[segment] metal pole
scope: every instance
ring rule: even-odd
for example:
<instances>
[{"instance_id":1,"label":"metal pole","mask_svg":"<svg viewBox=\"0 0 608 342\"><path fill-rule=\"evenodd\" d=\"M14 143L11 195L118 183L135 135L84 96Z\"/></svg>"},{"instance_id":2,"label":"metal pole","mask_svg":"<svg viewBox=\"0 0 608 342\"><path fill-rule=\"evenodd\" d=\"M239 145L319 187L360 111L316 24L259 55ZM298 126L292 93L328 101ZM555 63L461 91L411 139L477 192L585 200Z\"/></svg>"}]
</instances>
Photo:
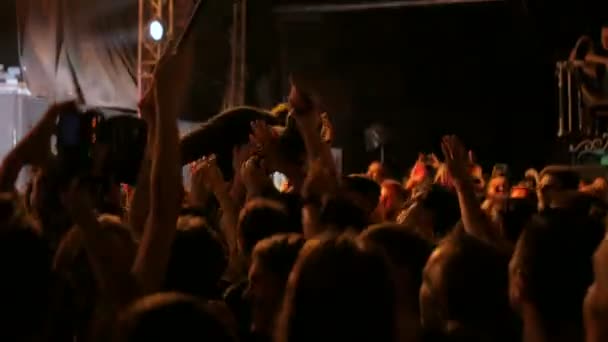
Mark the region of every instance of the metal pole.
<instances>
[{"instance_id":1,"label":"metal pole","mask_svg":"<svg viewBox=\"0 0 608 342\"><path fill-rule=\"evenodd\" d=\"M143 34L144 26L143 22L144 18L144 0L138 0L138 47L137 74L138 100L141 100L143 97L143 87L142 83L143 75L142 77L143 69L143 38L144 40ZM141 115L141 113L138 114Z\"/></svg>"},{"instance_id":2,"label":"metal pole","mask_svg":"<svg viewBox=\"0 0 608 342\"><path fill-rule=\"evenodd\" d=\"M573 131L573 115L572 110L573 112L572 93L572 76L570 70L568 70L567 75L567 91L568 91L567 95L568 103L568 131L571 132Z\"/></svg>"},{"instance_id":3,"label":"metal pole","mask_svg":"<svg viewBox=\"0 0 608 342\"><path fill-rule=\"evenodd\" d=\"M167 35L168 33L167 41L171 42L173 40L174 32L174 0L169 0L168 3L168 10L169 14L168 25L168 30Z\"/></svg>"},{"instance_id":4,"label":"metal pole","mask_svg":"<svg viewBox=\"0 0 608 342\"><path fill-rule=\"evenodd\" d=\"M274 9L274 13L298 13L309 12L313 13L326 12L342 12L361 11L381 9L393 9L411 7L420 7L442 5L471 4L480 3L501 3L505 0L408 0L402 0L400 1L386 1L378 2L339 4L315 4L311 5L301 4L287 5L279 6Z\"/></svg>"},{"instance_id":5,"label":"metal pole","mask_svg":"<svg viewBox=\"0 0 608 342\"><path fill-rule=\"evenodd\" d=\"M227 106L231 107L236 105L236 91L238 76L238 55L237 57L239 51L238 47L239 5L238 0L233 3L233 19L231 43L231 66L230 73L231 71L229 87Z\"/></svg>"},{"instance_id":6,"label":"metal pole","mask_svg":"<svg viewBox=\"0 0 608 342\"><path fill-rule=\"evenodd\" d=\"M558 100L559 98L558 107L559 114L558 123L558 137L564 136L565 116L564 107L563 82L564 62L557 62L557 70L558 92Z\"/></svg>"},{"instance_id":7,"label":"metal pole","mask_svg":"<svg viewBox=\"0 0 608 342\"><path fill-rule=\"evenodd\" d=\"M238 105L245 105L247 73L247 17L247 0L241 0L241 4L240 13L241 17L240 26L240 38L239 42L240 48L240 69L238 95Z\"/></svg>"}]
</instances>

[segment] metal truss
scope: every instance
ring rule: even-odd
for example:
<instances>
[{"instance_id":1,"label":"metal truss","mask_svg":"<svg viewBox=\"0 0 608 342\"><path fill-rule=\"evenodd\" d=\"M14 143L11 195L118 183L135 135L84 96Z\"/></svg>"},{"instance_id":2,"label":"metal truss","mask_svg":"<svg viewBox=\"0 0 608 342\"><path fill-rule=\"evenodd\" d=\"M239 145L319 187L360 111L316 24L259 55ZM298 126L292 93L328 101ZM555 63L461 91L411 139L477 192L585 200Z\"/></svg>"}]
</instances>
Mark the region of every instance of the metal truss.
<instances>
[{"instance_id":1,"label":"metal truss","mask_svg":"<svg viewBox=\"0 0 608 342\"><path fill-rule=\"evenodd\" d=\"M165 50L171 42L174 37L175 32L174 13L174 0L138 0L139 5L138 22L138 52L137 71L138 93L140 100L151 84L155 67ZM164 30L164 36L162 40L158 41L154 41L149 37L148 28L149 23L154 20L158 20L162 23Z\"/></svg>"},{"instance_id":2,"label":"metal truss","mask_svg":"<svg viewBox=\"0 0 608 342\"><path fill-rule=\"evenodd\" d=\"M247 0L233 0L232 30L231 45L232 49L231 54L231 63L228 87L225 100L224 107L231 107L245 105L247 72L247 17L248 13L247 8Z\"/></svg>"},{"instance_id":3,"label":"metal truss","mask_svg":"<svg viewBox=\"0 0 608 342\"><path fill-rule=\"evenodd\" d=\"M137 72L138 94L140 100L152 84L154 68L167 48L171 46L189 23L193 10L195 11L202 0L195 1L191 0L139 0L139 19ZM233 7L232 20L233 21L231 43L232 48L231 65L228 85L226 91L225 105L230 106L241 105L245 103L246 71L247 21L247 0L232 0ZM161 41L157 42L151 40L148 31L148 25L153 20L158 20L164 25L165 35Z\"/></svg>"}]
</instances>

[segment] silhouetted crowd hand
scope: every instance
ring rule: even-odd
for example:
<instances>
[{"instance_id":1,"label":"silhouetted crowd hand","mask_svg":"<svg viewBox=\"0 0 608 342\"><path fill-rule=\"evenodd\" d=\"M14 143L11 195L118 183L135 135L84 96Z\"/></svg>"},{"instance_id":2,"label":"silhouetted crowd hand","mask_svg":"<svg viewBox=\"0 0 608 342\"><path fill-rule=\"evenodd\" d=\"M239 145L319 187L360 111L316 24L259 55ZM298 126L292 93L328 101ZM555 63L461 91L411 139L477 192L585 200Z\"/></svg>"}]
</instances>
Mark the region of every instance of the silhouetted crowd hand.
<instances>
[{"instance_id":1,"label":"silhouetted crowd hand","mask_svg":"<svg viewBox=\"0 0 608 342\"><path fill-rule=\"evenodd\" d=\"M372 162L366 174L339 175L331 151L337 128L315 94L302 91L299 84L292 85L287 112L286 123L274 126L261 120L246 123L249 134L227 148L220 148L187 165L182 162L177 124L180 98L169 99L152 87L140 103L141 118L148 128L147 145L143 153L136 184L118 184L110 177L94 177L87 165L105 165L96 155L67 159L51 154L51 136L61 134L58 118L79 110L73 101L55 105L17 146L6 155L0 168L0 248L3 276L0 282L1 341L257 341L291 342L330 341L398 342L455 341L597 342L608 340L608 255L604 226L608 205L608 181L603 178L587 180L570 167L552 167L518 176L504 173L488 177L458 136L449 135L440 139L442 157L421 152L410 170L390 170L380 162ZM14 186L21 169L30 164L38 170L25 193L18 193ZM187 189L181 180L181 169L187 166L193 176ZM274 184L271 176L282 173L286 184ZM265 113L263 109L240 108L231 111ZM109 213L107 200L124 210ZM65 169L66 160L83 165ZM80 151L83 142L63 151ZM129 197L116 195L129 187Z\"/></svg>"}]
</instances>

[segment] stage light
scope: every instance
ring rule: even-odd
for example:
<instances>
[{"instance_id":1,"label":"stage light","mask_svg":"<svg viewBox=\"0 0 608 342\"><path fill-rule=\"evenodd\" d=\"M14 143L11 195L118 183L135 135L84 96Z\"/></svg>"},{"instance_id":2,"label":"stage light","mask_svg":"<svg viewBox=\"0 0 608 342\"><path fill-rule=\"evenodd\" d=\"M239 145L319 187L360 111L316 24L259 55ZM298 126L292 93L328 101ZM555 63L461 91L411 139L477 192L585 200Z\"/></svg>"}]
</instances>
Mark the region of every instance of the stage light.
<instances>
[{"instance_id":1,"label":"stage light","mask_svg":"<svg viewBox=\"0 0 608 342\"><path fill-rule=\"evenodd\" d=\"M163 25L160 21L155 19L151 21L148 27L149 33L150 38L154 41L158 42L162 40L163 39L165 34L165 30Z\"/></svg>"}]
</instances>

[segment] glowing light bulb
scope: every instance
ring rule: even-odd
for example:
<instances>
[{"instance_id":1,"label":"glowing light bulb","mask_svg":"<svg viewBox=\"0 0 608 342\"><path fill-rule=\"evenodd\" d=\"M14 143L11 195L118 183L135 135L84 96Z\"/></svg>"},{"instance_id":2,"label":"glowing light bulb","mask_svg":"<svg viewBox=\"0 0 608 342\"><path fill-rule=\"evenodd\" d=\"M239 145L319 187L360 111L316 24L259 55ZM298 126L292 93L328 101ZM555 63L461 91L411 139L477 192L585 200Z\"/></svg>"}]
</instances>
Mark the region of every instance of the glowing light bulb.
<instances>
[{"instance_id":1,"label":"glowing light bulb","mask_svg":"<svg viewBox=\"0 0 608 342\"><path fill-rule=\"evenodd\" d=\"M159 41L163 39L164 35L164 28L161 22L157 20L153 20L149 25L149 34L151 38L155 41Z\"/></svg>"}]
</instances>

